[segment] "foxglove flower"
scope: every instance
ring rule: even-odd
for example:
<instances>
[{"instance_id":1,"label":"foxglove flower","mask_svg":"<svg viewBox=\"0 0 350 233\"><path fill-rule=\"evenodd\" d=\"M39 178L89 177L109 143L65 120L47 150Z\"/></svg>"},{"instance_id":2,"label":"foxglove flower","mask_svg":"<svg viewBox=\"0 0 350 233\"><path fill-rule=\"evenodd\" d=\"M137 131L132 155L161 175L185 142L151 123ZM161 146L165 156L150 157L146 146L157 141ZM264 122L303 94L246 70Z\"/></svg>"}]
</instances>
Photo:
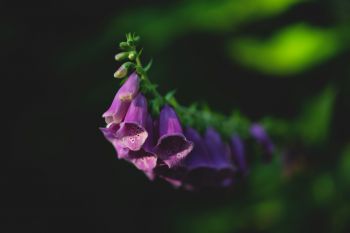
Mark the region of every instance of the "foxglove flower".
<instances>
[{"instance_id":1,"label":"foxglove flower","mask_svg":"<svg viewBox=\"0 0 350 233\"><path fill-rule=\"evenodd\" d=\"M191 151L193 147L193 143L187 140L183 133L181 125L177 115L174 110L174 109L167 105L163 107L160 113L159 122L159 138L157 144L155 148L155 152L158 156L169 168L176 167Z\"/></svg>"},{"instance_id":2,"label":"foxglove flower","mask_svg":"<svg viewBox=\"0 0 350 233\"><path fill-rule=\"evenodd\" d=\"M250 128L250 133L255 140L262 146L264 154L263 153L263 158L265 161L269 161L272 159L272 155L274 151L274 145L272 142L272 141L263 127L263 126L257 123L254 123Z\"/></svg>"},{"instance_id":3,"label":"foxglove flower","mask_svg":"<svg viewBox=\"0 0 350 233\"><path fill-rule=\"evenodd\" d=\"M125 147L132 151L136 151L140 150L146 140L148 136L147 130L145 129L147 117L148 116L147 103L146 99L140 92L132 101L129 108L123 121L120 125L120 129L116 133L116 137L119 144L120 145Z\"/></svg>"},{"instance_id":4,"label":"foxglove flower","mask_svg":"<svg viewBox=\"0 0 350 233\"><path fill-rule=\"evenodd\" d=\"M187 128L185 132L186 137L194 143L194 147L190 154L186 158L183 163L183 165L187 170L186 178L184 180L185 186L193 188L196 187L200 187L211 186L215 185L216 181L217 171L212 157L205 142L198 132L191 128Z\"/></svg>"},{"instance_id":5,"label":"foxglove flower","mask_svg":"<svg viewBox=\"0 0 350 233\"><path fill-rule=\"evenodd\" d=\"M194 147L190 154L187 156L183 163L185 167L189 170L192 170L205 167L213 167L211 155L210 155L206 145L200 134L195 130L195 129L187 127L185 131L185 136L194 143Z\"/></svg>"},{"instance_id":6,"label":"foxglove flower","mask_svg":"<svg viewBox=\"0 0 350 233\"><path fill-rule=\"evenodd\" d=\"M121 87L115 96L115 97L110 107L103 115L107 124L109 124L113 122L116 123L120 123L124 118L127 112L131 102L133 98L137 95L139 88L139 78L137 74L133 72L126 81Z\"/></svg>"},{"instance_id":7,"label":"foxglove flower","mask_svg":"<svg viewBox=\"0 0 350 233\"><path fill-rule=\"evenodd\" d=\"M119 130L120 126L121 125L114 123L108 124L106 128L100 128L105 137L114 147L117 153L117 157L120 159L127 157L129 150L126 148L122 146L121 146L116 137L116 132Z\"/></svg>"},{"instance_id":8,"label":"foxglove flower","mask_svg":"<svg viewBox=\"0 0 350 233\"><path fill-rule=\"evenodd\" d=\"M243 176L247 175L248 171L247 163L246 158L244 145L242 139L237 135L233 135L231 138L230 142L230 146L233 159L235 162L238 168L238 170Z\"/></svg>"},{"instance_id":9,"label":"foxglove flower","mask_svg":"<svg viewBox=\"0 0 350 233\"><path fill-rule=\"evenodd\" d=\"M148 133L148 136L145 142L142 147L139 151L129 151L127 159L131 162L140 170L144 171L147 176L152 180L154 179L154 174L153 170L155 167L157 163L157 159L156 155L153 151L154 145L155 145L155 141L153 125L153 121L151 115L148 115L146 123L146 129Z\"/></svg>"},{"instance_id":10,"label":"foxglove flower","mask_svg":"<svg viewBox=\"0 0 350 233\"><path fill-rule=\"evenodd\" d=\"M211 168L214 168L217 172L213 179L215 183L214 182L214 186L228 186L233 184L234 180L235 167L233 166L232 159L230 151L229 146L222 141L219 133L212 128L208 128L204 136L204 141L211 159Z\"/></svg>"},{"instance_id":11,"label":"foxglove flower","mask_svg":"<svg viewBox=\"0 0 350 233\"><path fill-rule=\"evenodd\" d=\"M193 149L183 161L175 168L161 167L157 167L157 174L175 187L182 186L186 189L190 190L207 187L224 187L232 185L234 181L235 167L233 166L229 148L221 139L218 133L209 127L203 139L198 132L190 127L185 130L185 135L187 139L193 142Z\"/></svg>"}]
</instances>

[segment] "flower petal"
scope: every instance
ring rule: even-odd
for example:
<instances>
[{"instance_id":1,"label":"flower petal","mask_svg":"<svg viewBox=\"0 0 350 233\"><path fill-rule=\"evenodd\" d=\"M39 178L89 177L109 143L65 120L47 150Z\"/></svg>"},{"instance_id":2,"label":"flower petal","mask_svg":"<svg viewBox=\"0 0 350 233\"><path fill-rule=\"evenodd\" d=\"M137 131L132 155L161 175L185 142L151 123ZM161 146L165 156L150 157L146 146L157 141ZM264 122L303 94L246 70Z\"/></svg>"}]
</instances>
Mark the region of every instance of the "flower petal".
<instances>
[{"instance_id":1,"label":"flower petal","mask_svg":"<svg viewBox=\"0 0 350 233\"><path fill-rule=\"evenodd\" d=\"M245 150L243 142L241 138L237 135L233 135L231 138L230 142L230 146L233 158L238 167L239 173L240 171L243 175L247 175L248 171L248 168L245 154Z\"/></svg>"},{"instance_id":2,"label":"flower petal","mask_svg":"<svg viewBox=\"0 0 350 233\"><path fill-rule=\"evenodd\" d=\"M111 123L113 124L109 124L106 128L102 128L102 126L100 129L104 135L107 140L113 145L117 153L117 156L119 159L127 157L129 150L121 145L120 144L117 139L115 135L116 135L116 131L120 128L119 124Z\"/></svg>"},{"instance_id":3,"label":"flower petal","mask_svg":"<svg viewBox=\"0 0 350 233\"><path fill-rule=\"evenodd\" d=\"M165 106L161 111L159 119L159 137L158 142L155 148L155 152L159 158L163 160L166 165L171 168L179 165L182 160L192 151L193 147L193 143L190 141L188 141L182 132L182 128L179 120L174 110L170 106Z\"/></svg>"},{"instance_id":4,"label":"flower petal","mask_svg":"<svg viewBox=\"0 0 350 233\"><path fill-rule=\"evenodd\" d=\"M146 120L148 115L147 108L147 102L145 98L142 94L138 94L133 101L132 101L124 120L120 125L120 129L117 131L116 136L120 144L129 149L133 151L140 150L147 138L148 134L145 128L146 124Z\"/></svg>"},{"instance_id":5,"label":"flower petal","mask_svg":"<svg viewBox=\"0 0 350 233\"><path fill-rule=\"evenodd\" d=\"M115 123L120 123L124 118L127 112L131 102L138 92L139 88L139 79L136 73L132 73L126 81L121 87L116 94L112 103L110 107L102 116L104 117L107 124L114 122Z\"/></svg>"}]
</instances>

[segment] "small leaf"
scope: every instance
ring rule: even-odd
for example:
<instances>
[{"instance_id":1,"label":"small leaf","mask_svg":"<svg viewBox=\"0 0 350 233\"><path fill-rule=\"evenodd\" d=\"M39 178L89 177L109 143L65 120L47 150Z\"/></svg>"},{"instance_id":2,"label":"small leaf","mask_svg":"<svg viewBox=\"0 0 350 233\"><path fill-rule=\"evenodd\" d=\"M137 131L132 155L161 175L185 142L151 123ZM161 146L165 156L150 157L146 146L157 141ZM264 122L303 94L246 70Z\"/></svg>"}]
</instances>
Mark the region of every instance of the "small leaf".
<instances>
[{"instance_id":1,"label":"small leaf","mask_svg":"<svg viewBox=\"0 0 350 233\"><path fill-rule=\"evenodd\" d=\"M135 36L134 39L135 43L138 43L140 40L140 36Z\"/></svg>"},{"instance_id":2,"label":"small leaf","mask_svg":"<svg viewBox=\"0 0 350 233\"><path fill-rule=\"evenodd\" d=\"M140 58L143 51L143 48L141 48L137 55L137 58Z\"/></svg>"},{"instance_id":3,"label":"small leaf","mask_svg":"<svg viewBox=\"0 0 350 233\"><path fill-rule=\"evenodd\" d=\"M132 36L131 33L127 33L126 36L127 42L131 41L132 40Z\"/></svg>"},{"instance_id":4,"label":"small leaf","mask_svg":"<svg viewBox=\"0 0 350 233\"><path fill-rule=\"evenodd\" d=\"M174 96L176 92L175 88L174 90L169 91L165 96L165 98L169 103L171 100Z\"/></svg>"},{"instance_id":5,"label":"small leaf","mask_svg":"<svg viewBox=\"0 0 350 233\"><path fill-rule=\"evenodd\" d=\"M151 59L145 67L144 69L146 72L151 68L153 61L153 59Z\"/></svg>"}]
</instances>

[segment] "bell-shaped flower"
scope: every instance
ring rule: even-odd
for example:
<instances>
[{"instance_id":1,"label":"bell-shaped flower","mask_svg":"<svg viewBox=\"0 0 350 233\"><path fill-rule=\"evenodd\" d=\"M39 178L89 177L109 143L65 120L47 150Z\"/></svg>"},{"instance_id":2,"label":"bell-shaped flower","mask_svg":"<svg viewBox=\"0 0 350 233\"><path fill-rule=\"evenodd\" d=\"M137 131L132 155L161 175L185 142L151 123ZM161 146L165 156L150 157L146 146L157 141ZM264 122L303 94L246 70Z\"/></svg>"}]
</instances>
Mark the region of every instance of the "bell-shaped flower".
<instances>
[{"instance_id":1,"label":"bell-shaped flower","mask_svg":"<svg viewBox=\"0 0 350 233\"><path fill-rule=\"evenodd\" d=\"M187 127L185 131L185 135L187 139L193 142L194 144L193 150L191 152L186 158L183 163L184 165L189 171L200 168L209 168L215 166L213 165L211 156L203 139L199 133L198 133L195 129Z\"/></svg>"},{"instance_id":2,"label":"bell-shaped flower","mask_svg":"<svg viewBox=\"0 0 350 233\"><path fill-rule=\"evenodd\" d=\"M232 159L230 155L229 147L223 142L218 132L216 131L212 128L207 128L206 132L204 136L204 140L208 149L209 154L210 153L212 161L212 166L218 169L233 169Z\"/></svg>"},{"instance_id":3,"label":"bell-shaped flower","mask_svg":"<svg viewBox=\"0 0 350 233\"><path fill-rule=\"evenodd\" d=\"M155 152L160 159L170 168L177 166L191 151L193 147L193 143L187 140L183 133L181 125L177 115L173 108L167 105L163 107L160 113L159 120L159 138L157 144L155 148Z\"/></svg>"},{"instance_id":4,"label":"bell-shaped flower","mask_svg":"<svg viewBox=\"0 0 350 233\"><path fill-rule=\"evenodd\" d=\"M106 128L102 128L102 126L100 129L104 135L107 140L113 145L117 153L117 156L119 159L126 158L128 154L129 150L123 146L119 143L116 137L116 133L119 129L120 128L119 124L112 123L108 125L107 126Z\"/></svg>"},{"instance_id":5,"label":"bell-shaped flower","mask_svg":"<svg viewBox=\"0 0 350 233\"><path fill-rule=\"evenodd\" d=\"M189 171L184 182L195 188L198 187L223 187L233 185L234 177L235 167L233 166L229 148L221 139L220 135L212 128L208 128L203 139L200 136L194 129L187 129L185 134L188 139L194 142L194 149L188 156L184 162L185 166L189 169Z\"/></svg>"},{"instance_id":6,"label":"bell-shaped flower","mask_svg":"<svg viewBox=\"0 0 350 233\"><path fill-rule=\"evenodd\" d=\"M131 102L133 98L137 95L139 88L139 78L136 73L132 73L126 81L121 87L118 91L114 98L114 99L110 107L103 115L107 124L109 124L113 122L116 123L120 123L124 118L127 112Z\"/></svg>"},{"instance_id":7,"label":"bell-shaped flower","mask_svg":"<svg viewBox=\"0 0 350 233\"><path fill-rule=\"evenodd\" d=\"M137 151L141 149L146 140L148 136L146 128L145 130L147 117L148 115L146 98L140 92L132 101L127 112L125 117L123 121L120 125L120 129L116 132L116 136L117 140L120 145L125 147L132 151Z\"/></svg>"},{"instance_id":8,"label":"bell-shaped flower","mask_svg":"<svg viewBox=\"0 0 350 233\"><path fill-rule=\"evenodd\" d=\"M239 172L244 176L246 176L248 172L248 168L247 163L245 151L243 140L237 135L233 135L231 138L230 143L230 147L233 159L238 168L238 172Z\"/></svg>"},{"instance_id":9,"label":"bell-shaped flower","mask_svg":"<svg viewBox=\"0 0 350 233\"><path fill-rule=\"evenodd\" d=\"M146 124L146 128L148 135L148 136L145 142L140 150L136 151L131 151L130 149L127 160L131 162L140 170L144 171L144 172L149 178L153 180L155 176L153 170L155 167L157 163L157 159L156 155L153 151L153 150L155 143L154 131L153 122L151 115L149 114L147 118Z\"/></svg>"}]
</instances>

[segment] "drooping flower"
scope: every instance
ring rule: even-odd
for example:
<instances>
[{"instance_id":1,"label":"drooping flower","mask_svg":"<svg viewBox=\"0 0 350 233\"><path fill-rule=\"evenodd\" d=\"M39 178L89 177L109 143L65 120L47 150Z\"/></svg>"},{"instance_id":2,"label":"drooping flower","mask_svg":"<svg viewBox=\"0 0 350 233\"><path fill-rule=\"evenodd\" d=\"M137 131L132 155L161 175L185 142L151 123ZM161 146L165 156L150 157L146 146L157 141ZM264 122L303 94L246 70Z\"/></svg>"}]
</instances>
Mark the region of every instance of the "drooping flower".
<instances>
[{"instance_id":1,"label":"drooping flower","mask_svg":"<svg viewBox=\"0 0 350 233\"><path fill-rule=\"evenodd\" d=\"M247 161L246 158L244 144L241 138L236 134L231 137L230 144L231 151L234 162L237 164L238 170L243 176L247 175L248 171Z\"/></svg>"},{"instance_id":2,"label":"drooping flower","mask_svg":"<svg viewBox=\"0 0 350 233\"><path fill-rule=\"evenodd\" d=\"M116 133L116 137L119 144L133 151L137 151L141 149L146 140L148 136L148 132L145 128L148 114L147 105L147 101L145 97L140 93L132 100L132 101L124 119L120 124L120 129Z\"/></svg>"},{"instance_id":3,"label":"drooping flower","mask_svg":"<svg viewBox=\"0 0 350 233\"><path fill-rule=\"evenodd\" d=\"M169 168L176 167L191 151L193 147L193 143L187 140L183 133L181 125L177 115L173 108L167 105L163 107L160 113L159 120L159 138L157 144L155 148L155 152L158 156Z\"/></svg>"},{"instance_id":4,"label":"drooping flower","mask_svg":"<svg viewBox=\"0 0 350 233\"><path fill-rule=\"evenodd\" d=\"M233 167L232 162L232 158L230 157L229 148L222 140L218 132L216 131L212 128L207 128L206 132L204 136L204 140L207 146L209 152L211 156L214 166L219 169L227 169L225 168L232 169Z\"/></svg>"},{"instance_id":5,"label":"drooping flower","mask_svg":"<svg viewBox=\"0 0 350 233\"><path fill-rule=\"evenodd\" d=\"M183 163L183 165L187 171L184 181L187 187L196 188L194 187L199 187L214 186L216 182L217 171L212 157L209 151L205 142L201 136L197 131L192 128L186 128L185 133L186 137L194 143L194 147L190 154L186 158Z\"/></svg>"},{"instance_id":6,"label":"drooping flower","mask_svg":"<svg viewBox=\"0 0 350 233\"><path fill-rule=\"evenodd\" d=\"M234 182L234 175L236 168L234 167L230 151L229 146L223 142L218 132L211 128L207 128L206 132L204 136L204 141L211 159L211 166L217 171L213 179L215 183L213 186L219 186L219 187L232 185Z\"/></svg>"},{"instance_id":7,"label":"drooping flower","mask_svg":"<svg viewBox=\"0 0 350 233\"><path fill-rule=\"evenodd\" d=\"M153 180L155 176L153 170L155 167L157 163L157 159L156 155L153 151L154 145L155 145L155 141L153 125L153 121L151 115L149 114L147 118L146 124L146 128L148 135L148 136L145 142L140 150L136 151L131 151L130 149L127 159L131 162L140 170L144 171L145 174L152 180Z\"/></svg>"},{"instance_id":8,"label":"drooping flower","mask_svg":"<svg viewBox=\"0 0 350 233\"><path fill-rule=\"evenodd\" d=\"M263 127L263 126L257 123L254 123L250 128L250 133L255 140L262 146L263 150L263 158L265 161L269 161L272 159L272 155L274 151L274 145L272 142L272 141L267 133Z\"/></svg>"},{"instance_id":9,"label":"drooping flower","mask_svg":"<svg viewBox=\"0 0 350 233\"><path fill-rule=\"evenodd\" d=\"M133 98L137 95L139 88L139 79L138 74L134 73L129 76L129 77L116 94L112 103L110 107L103 115L107 124L109 124L113 122L116 123L120 123L124 118L127 112L131 102Z\"/></svg>"},{"instance_id":10,"label":"drooping flower","mask_svg":"<svg viewBox=\"0 0 350 233\"><path fill-rule=\"evenodd\" d=\"M230 149L221 139L218 133L211 128L208 128L203 138L194 128L186 128L184 134L188 140L193 141L193 149L176 167L172 168L165 166L158 166L156 169L157 175L164 179L176 187L180 187L181 186L188 190L198 189L212 187L226 187L232 185L234 182L234 178L236 171L231 156Z\"/></svg>"},{"instance_id":11,"label":"drooping flower","mask_svg":"<svg viewBox=\"0 0 350 233\"><path fill-rule=\"evenodd\" d=\"M120 126L120 125L115 123L111 123L104 128L101 127L100 129L104 135L107 140L113 145L117 153L117 156L119 159L126 158L128 154L129 150L126 148L122 146L121 146L116 137L116 132L119 130Z\"/></svg>"},{"instance_id":12,"label":"drooping flower","mask_svg":"<svg viewBox=\"0 0 350 233\"><path fill-rule=\"evenodd\" d=\"M203 167L214 167L211 156L203 139L201 136L195 129L188 127L185 131L185 136L194 143L194 147L190 154L187 156L183 163L185 167L189 170L192 170Z\"/></svg>"}]
</instances>

